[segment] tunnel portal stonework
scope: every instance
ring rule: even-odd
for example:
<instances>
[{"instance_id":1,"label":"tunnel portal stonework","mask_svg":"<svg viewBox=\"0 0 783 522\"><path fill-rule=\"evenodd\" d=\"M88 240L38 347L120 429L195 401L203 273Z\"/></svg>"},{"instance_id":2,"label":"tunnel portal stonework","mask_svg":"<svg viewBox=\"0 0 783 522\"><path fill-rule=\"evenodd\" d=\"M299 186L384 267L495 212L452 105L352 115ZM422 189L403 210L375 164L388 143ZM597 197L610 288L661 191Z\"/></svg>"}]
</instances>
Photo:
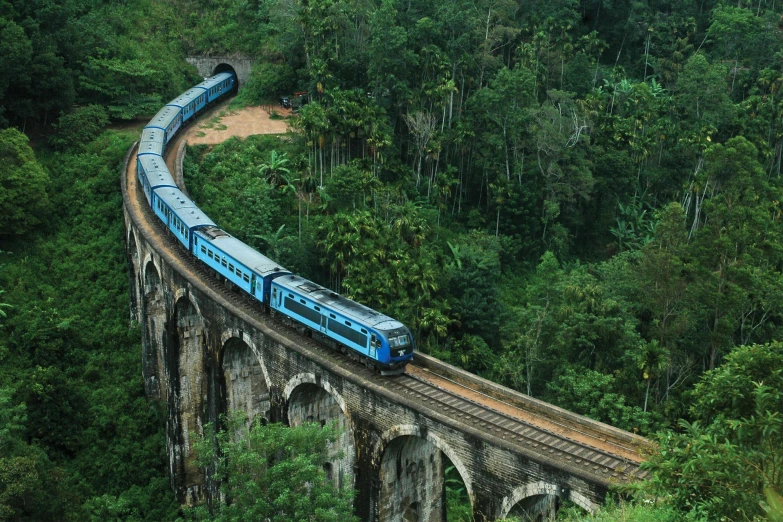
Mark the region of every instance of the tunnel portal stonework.
<instances>
[{"instance_id":1,"label":"tunnel portal stonework","mask_svg":"<svg viewBox=\"0 0 783 522\"><path fill-rule=\"evenodd\" d=\"M195 66L200 76L205 78L221 72L228 66L235 71L241 87L250 77L252 66L256 63L255 59L243 56L235 55L230 56L199 56L187 57L186 60L191 65Z\"/></svg>"},{"instance_id":2,"label":"tunnel portal stonework","mask_svg":"<svg viewBox=\"0 0 783 522\"><path fill-rule=\"evenodd\" d=\"M247 422L281 422L292 426L305 422L336 423L342 434L330 449L331 461L323 463L328 476L342 486L355 488L354 509L362 522L442 521L445 517L443 472L447 457L462 477L476 520L491 520L532 508L549 512L557 499L573 501L589 511L595 510L608 493L609 482L599 482L573 468L562 467L544 455L512 444L489 431L445 415L434 406L421 403L395 389L393 378L381 377L341 357L250 307L241 297L222 290L161 230L151 234L151 225L131 209L123 177L127 254L130 270L131 316L141 327L144 388L150 400L159 401L167 407L166 435L171 485L181 503L191 505L217 499L217 485L194 463L193 446L209 423L219 423L220 416L238 408L247 415Z\"/></svg>"}]
</instances>

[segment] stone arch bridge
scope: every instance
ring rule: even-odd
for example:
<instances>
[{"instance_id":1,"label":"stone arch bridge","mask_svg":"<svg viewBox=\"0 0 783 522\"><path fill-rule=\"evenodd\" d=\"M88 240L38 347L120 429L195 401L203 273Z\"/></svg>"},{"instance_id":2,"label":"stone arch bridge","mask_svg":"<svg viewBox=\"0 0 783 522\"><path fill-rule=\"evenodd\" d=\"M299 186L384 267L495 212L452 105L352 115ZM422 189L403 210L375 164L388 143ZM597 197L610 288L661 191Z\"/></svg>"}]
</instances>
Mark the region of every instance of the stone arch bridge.
<instances>
[{"instance_id":1,"label":"stone arch bridge","mask_svg":"<svg viewBox=\"0 0 783 522\"><path fill-rule=\"evenodd\" d=\"M243 410L253 422L282 422L293 426L306 422L337 422L343 431L333 450L334 458L323 467L335 483L356 489L355 511L362 521L445 521L444 469L450 461L464 480L476 520L492 520L514 514L530 514L535 521L553 514L561 500L569 500L592 512L601 503L612 484L642 479L640 449L648 444L642 438L590 420L501 387L420 354L406 375L392 378L376 376L359 365L276 322L216 280L169 237L150 212L136 183L134 150L130 150L122 177L127 248L131 283L131 317L141 324L144 386L149 397L167 404L167 447L171 485L182 503L193 504L215 497L216 485L195 465L191 448L206 424L229 410Z\"/></svg>"}]
</instances>

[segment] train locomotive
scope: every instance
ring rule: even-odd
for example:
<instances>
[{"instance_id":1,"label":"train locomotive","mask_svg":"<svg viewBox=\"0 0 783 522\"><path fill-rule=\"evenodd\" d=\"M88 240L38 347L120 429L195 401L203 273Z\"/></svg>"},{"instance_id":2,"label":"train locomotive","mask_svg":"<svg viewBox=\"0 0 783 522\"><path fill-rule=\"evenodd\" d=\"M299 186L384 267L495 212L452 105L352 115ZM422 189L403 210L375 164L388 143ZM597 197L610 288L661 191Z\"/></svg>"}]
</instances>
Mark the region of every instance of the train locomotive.
<instances>
[{"instance_id":1,"label":"train locomotive","mask_svg":"<svg viewBox=\"0 0 783 522\"><path fill-rule=\"evenodd\" d=\"M185 92L164 106L143 130L137 152L137 175L143 192L152 211L174 238L198 260L233 286L248 295L266 311L297 330L308 333L322 344L352 356L383 375L403 374L408 362L413 358L414 340L410 330L401 322L360 304L291 272L218 227L195 203L178 188L163 159L167 146L181 128L194 120L204 109L233 92L238 82L233 73L223 72L215 75Z\"/></svg>"}]
</instances>

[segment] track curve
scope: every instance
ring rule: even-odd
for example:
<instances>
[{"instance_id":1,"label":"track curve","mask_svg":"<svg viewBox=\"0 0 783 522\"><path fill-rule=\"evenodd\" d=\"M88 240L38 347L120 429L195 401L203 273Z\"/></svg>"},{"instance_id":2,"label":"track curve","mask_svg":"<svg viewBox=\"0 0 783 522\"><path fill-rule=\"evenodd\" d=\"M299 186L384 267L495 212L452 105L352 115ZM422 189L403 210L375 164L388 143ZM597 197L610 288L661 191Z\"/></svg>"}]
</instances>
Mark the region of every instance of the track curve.
<instances>
[{"instance_id":1,"label":"track curve","mask_svg":"<svg viewBox=\"0 0 783 522\"><path fill-rule=\"evenodd\" d=\"M328 349L301 335L260 311L250 300L222 285L208 270L189 255L185 249L171 239L168 233L149 208L137 182L135 146L129 152L122 178L122 188L125 207L133 224L166 262L192 284L238 316L310 358L330 360L342 369L345 377L361 379L364 385L392 399L407 403L413 402L421 412L485 439L535 460L554 465L591 481L606 485L628 482L645 478L647 473L640 469L644 452L652 446L647 440L635 436L611 437L612 430L594 429L598 423L570 419L566 420L524 409L482 392L478 387L456 382L448 377L414 363L406 374L396 377L375 377L362 365L350 358ZM171 173L181 169L182 154L169 154ZM184 133L168 149L172 151L181 150ZM184 183L181 177L176 181L184 192Z\"/></svg>"}]
</instances>

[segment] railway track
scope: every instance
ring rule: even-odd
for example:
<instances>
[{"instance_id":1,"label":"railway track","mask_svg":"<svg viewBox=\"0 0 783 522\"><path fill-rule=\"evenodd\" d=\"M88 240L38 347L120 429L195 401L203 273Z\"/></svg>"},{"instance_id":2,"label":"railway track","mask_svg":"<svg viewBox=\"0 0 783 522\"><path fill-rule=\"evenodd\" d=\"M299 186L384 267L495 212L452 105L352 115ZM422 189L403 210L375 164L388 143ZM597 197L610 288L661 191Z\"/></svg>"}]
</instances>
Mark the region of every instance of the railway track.
<instances>
[{"instance_id":1,"label":"railway track","mask_svg":"<svg viewBox=\"0 0 783 522\"><path fill-rule=\"evenodd\" d=\"M466 427L518 450L538 461L573 470L600 483L625 483L645 478L646 472L639 470L645 445L607 438L606 433L596 434L565 422L521 409L464 384L456 382L429 369L423 371L414 365L408 373L395 377L375 378L361 363L343 354L320 345L286 327L279 321L262 313L258 306L242 294L236 293L222 283L205 267L197 262L177 243L170 238L168 233L149 208L135 177L135 157L131 156L123 182L128 206L135 224L159 253L166 253L166 260L184 276L206 291L218 294L222 300L238 311L316 353L318 357L326 358L353 373L369 379L392 394L413 401L421 406L422 411L445 417L458 429ZM178 150L176 142L169 150Z\"/></svg>"},{"instance_id":2,"label":"railway track","mask_svg":"<svg viewBox=\"0 0 783 522\"><path fill-rule=\"evenodd\" d=\"M592 473L599 473L608 478L625 482L644 478L647 473L639 471L640 457L637 449L626 445L610 442L616 451L612 451L584 442L577 441L565 435L545 429L533 422L527 421L496 410L489 406L448 391L432 383L412 375L406 374L395 380L395 384L401 392L407 394L419 402L426 404L478 429L506 441L526 447L552 460L562 460ZM629 457L629 453L636 455L638 460Z\"/></svg>"}]
</instances>

